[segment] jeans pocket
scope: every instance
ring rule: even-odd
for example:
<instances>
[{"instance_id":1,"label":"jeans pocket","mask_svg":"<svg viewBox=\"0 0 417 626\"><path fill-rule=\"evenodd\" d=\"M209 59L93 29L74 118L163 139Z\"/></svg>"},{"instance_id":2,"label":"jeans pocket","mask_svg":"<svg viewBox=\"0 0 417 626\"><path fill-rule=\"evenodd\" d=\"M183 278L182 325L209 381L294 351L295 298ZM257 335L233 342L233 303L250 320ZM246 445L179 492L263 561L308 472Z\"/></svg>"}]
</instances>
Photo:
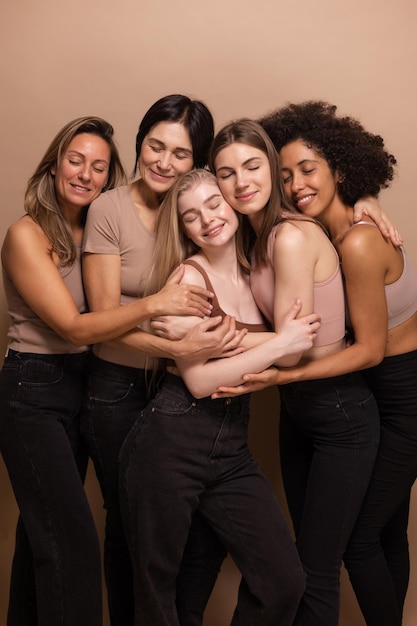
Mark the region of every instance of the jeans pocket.
<instances>
[{"instance_id":1,"label":"jeans pocket","mask_svg":"<svg viewBox=\"0 0 417 626\"><path fill-rule=\"evenodd\" d=\"M43 388L55 385L61 381L63 377L63 366L46 360L26 358L22 363L20 370L20 374L19 387L35 388L38 387Z\"/></svg>"}]
</instances>

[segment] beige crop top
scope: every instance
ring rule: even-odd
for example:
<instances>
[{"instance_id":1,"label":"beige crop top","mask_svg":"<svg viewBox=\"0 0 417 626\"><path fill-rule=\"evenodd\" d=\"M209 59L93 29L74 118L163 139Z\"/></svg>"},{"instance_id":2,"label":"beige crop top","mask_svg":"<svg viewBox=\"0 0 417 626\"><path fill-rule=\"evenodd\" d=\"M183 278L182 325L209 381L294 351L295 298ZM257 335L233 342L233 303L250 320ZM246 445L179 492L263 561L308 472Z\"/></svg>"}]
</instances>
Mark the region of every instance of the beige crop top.
<instances>
[{"instance_id":1,"label":"beige crop top","mask_svg":"<svg viewBox=\"0 0 417 626\"><path fill-rule=\"evenodd\" d=\"M388 319L388 328L389 330L401 324L411 317L417 310L417 276L410 263L405 250L401 248L404 264L403 271L400 277L393 283L385 285L385 293L387 305ZM353 228L358 225L366 225L376 227L378 226L373 223L365 221L360 221L350 227L344 234L340 241L342 241Z\"/></svg>"},{"instance_id":2,"label":"beige crop top","mask_svg":"<svg viewBox=\"0 0 417 626\"><path fill-rule=\"evenodd\" d=\"M342 339L345 335L345 306L343 284L338 255L335 249L335 255L337 262L335 273L325 281L314 284L314 312L321 316L321 324L314 342L314 347L329 345ZM266 318L273 324L274 320L274 299L275 289L274 258L273 260L274 244L278 225L274 226L269 236L267 246L268 264L261 267L254 267L251 273L251 287L256 303Z\"/></svg>"},{"instance_id":3,"label":"beige crop top","mask_svg":"<svg viewBox=\"0 0 417 626\"><path fill-rule=\"evenodd\" d=\"M15 287L7 272L3 268L3 278L4 288L8 305L8 311L10 318L10 323L8 333L8 348L22 352L30 352L40 354L71 354L85 351L89 346L76 347L65 340L39 318L23 299ZM77 245L77 256L73 265L58 268L63 280L72 296L80 313L85 313L87 309L86 300L82 281L80 257L81 247ZM52 301L50 307L55 306Z\"/></svg>"}]
</instances>

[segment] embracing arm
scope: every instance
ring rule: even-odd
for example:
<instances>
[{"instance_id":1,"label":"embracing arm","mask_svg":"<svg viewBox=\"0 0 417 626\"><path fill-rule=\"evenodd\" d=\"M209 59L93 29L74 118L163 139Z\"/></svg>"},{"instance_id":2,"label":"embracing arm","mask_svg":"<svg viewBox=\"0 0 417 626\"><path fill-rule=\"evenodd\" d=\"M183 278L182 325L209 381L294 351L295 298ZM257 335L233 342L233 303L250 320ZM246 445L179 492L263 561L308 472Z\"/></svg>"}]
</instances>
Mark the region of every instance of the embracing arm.
<instances>
[{"instance_id":1,"label":"embracing arm","mask_svg":"<svg viewBox=\"0 0 417 626\"><path fill-rule=\"evenodd\" d=\"M399 233L395 225L393 225L386 214L382 210L377 198L371 196L367 196L355 202L354 209L354 222L360 222L364 214L369 216L376 224L379 228L383 236L391 240L392 243L396 246L401 246L403 243L403 239Z\"/></svg>"},{"instance_id":2,"label":"embracing arm","mask_svg":"<svg viewBox=\"0 0 417 626\"><path fill-rule=\"evenodd\" d=\"M26 217L13 224L8 231L2 249L2 259L3 265L14 285L27 304L43 321L68 342L76 346L109 340L129 330L161 308L162 299L148 300L142 305L139 301L125 307L118 306L102 312L80 314L70 293L63 280L51 253L50 245L43 232L30 218ZM188 302L191 310L196 311L192 295ZM187 293L180 289L179 293L187 299Z\"/></svg>"},{"instance_id":3,"label":"embracing arm","mask_svg":"<svg viewBox=\"0 0 417 626\"><path fill-rule=\"evenodd\" d=\"M177 366L190 392L196 397L205 397L213 393L220 383L233 386L242 382L242 377L246 371L262 371L284 355L302 351L311 347L318 328L317 316L313 314L298 319L301 304L298 300L287 313L282 321L281 327L278 333L270 333L269 340L239 355L224 359L219 359L194 363L187 362L177 359Z\"/></svg>"},{"instance_id":4,"label":"embracing arm","mask_svg":"<svg viewBox=\"0 0 417 626\"><path fill-rule=\"evenodd\" d=\"M371 367L381 362L385 353L387 337L387 310L384 281L386 268L384 262L384 252L383 248L386 244L375 229L356 230L345 239L341 247L343 273L345 277L346 293L351 321L356 341L347 348L336 353L287 370L270 370L259 375L249 375L244 378L249 389L253 390L253 384L267 386L274 384L284 384L296 381L320 379L344 374Z\"/></svg>"}]
</instances>

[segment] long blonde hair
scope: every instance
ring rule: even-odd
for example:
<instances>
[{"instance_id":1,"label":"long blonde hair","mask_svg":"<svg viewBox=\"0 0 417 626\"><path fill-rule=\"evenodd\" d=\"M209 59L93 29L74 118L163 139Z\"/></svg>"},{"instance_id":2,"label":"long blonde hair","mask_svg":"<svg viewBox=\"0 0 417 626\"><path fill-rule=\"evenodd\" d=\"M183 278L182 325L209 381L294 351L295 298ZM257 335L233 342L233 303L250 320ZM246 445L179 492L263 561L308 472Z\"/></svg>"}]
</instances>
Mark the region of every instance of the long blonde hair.
<instances>
[{"instance_id":1,"label":"long blonde hair","mask_svg":"<svg viewBox=\"0 0 417 626\"><path fill-rule=\"evenodd\" d=\"M167 193L161 205L156 225L156 242L153 259L152 268L147 285L146 291L147 295L157 292L164 286L168 278L175 268L183 261L197 252L199 248L185 234L181 218L178 211L178 203L181 196L203 182L209 182L218 186L216 177L208 169L195 169L181 176ZM245 255L239 227L236 238L237 259L244 272L249 273L250 265ZM240 221L241 216L237 214Z\"/></svg>"},{"instance_id":2,"label":"long blonde hair","mask_svg":"<svg viewBox=\"0 0 417 626\"><path fill-rule=\"evenodd\" d=\"M68 123L60 130L51 143L31 178L29 179L25 195L24 206L26 213L42 228L49 240L53 251L57 254L62 265L68 265L74 262L76 255L76 251L72 236L63 217L58 200L55 187L55 180L51 172L52 168L59 167L66 149L77 134L86 133L100 136L110 147L110 162L107 182L102 191L115 187L126 182L126 176L113 137L113 127L107 122L101 118L88 116L78 118ZM85 218L88 206L85 209Z\"/></svg>"}]
</instances>

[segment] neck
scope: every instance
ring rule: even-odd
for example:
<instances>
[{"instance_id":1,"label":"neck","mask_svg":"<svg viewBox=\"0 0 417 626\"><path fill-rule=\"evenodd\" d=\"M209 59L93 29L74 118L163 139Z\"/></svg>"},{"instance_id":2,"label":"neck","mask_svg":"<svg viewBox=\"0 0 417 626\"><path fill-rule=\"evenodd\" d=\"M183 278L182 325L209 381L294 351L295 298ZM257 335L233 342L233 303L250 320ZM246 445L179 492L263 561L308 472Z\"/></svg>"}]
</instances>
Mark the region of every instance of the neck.
<instances>
[{"instance_id":1,"label":"neck","mask_svg":"<svg viewBox=\"0 0 417 626\"><path fill-rule=\"evenodd\" d=\"M72 237L75 243L78 243L82 240L84 228L84 220L86 213L86 207L79 208L77 207L65 207L65 206L60 208L64 219L69 229L72 234Z\"/></svg>"},{"instance_id":2,"label":"neck","mask_svg":"<svg viewBox=\"0 0 417 626\"><path fill-rule=\"evenodd\" d=\"M159 194L157 194L153 191L144 183L142 179L139 179L131 183L131 188L133 192L134 201L142 205L151 210L158 210L163 199Z\"/></svg>"},{"instance_id":3,"label":"neck","mask_svg":"<svg viewBox=\"0 0 417 626\"><path fill-rule=\"evenodd\" d=\"M236 249L236 242L235 239L220 248L212 249L214 248L200 249L198 255L203 257L207 262L214 274L227 276L229 278L236 278L241 272L240 266L237 260Z\"/></svg>"},{"instance_id":4,"label":"neck","mask_svg":"<svg viewBox=\"0 0 417 626\"><path fill-rule=\"evenodd\" d=\"M344 204L340 200L333 202L330 207L317 217L318 221L325 227L330 234L331 239L333 242L342 236L353 223L353 208Z\"/></svg>"}]
</instances>

